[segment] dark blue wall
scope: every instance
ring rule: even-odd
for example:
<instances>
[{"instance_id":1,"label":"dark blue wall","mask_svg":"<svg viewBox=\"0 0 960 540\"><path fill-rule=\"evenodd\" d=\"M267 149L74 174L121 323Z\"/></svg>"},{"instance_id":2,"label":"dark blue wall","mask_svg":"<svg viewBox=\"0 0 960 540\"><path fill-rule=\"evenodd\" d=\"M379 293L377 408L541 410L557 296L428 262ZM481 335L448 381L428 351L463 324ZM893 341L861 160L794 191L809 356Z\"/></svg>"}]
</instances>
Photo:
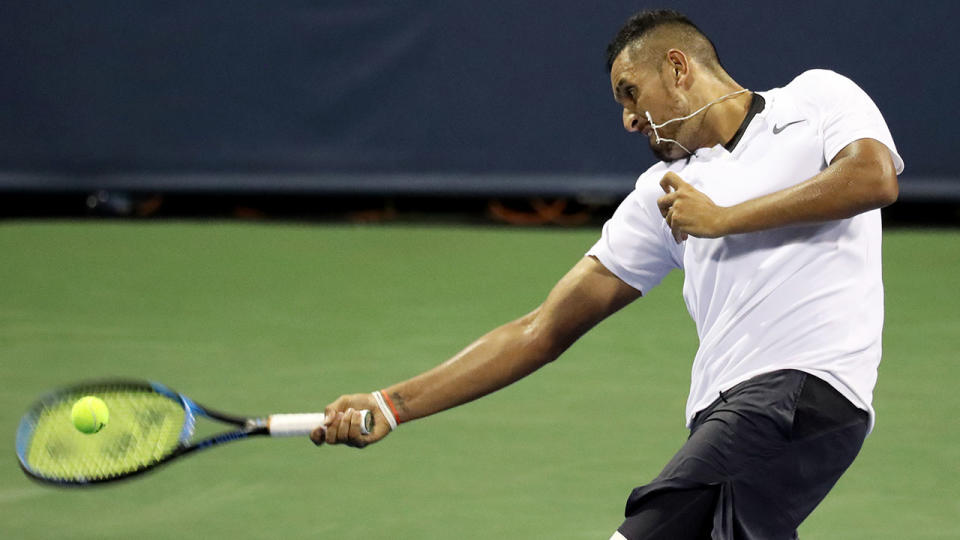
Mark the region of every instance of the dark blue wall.
<instances>
[{"instance_id":1,"label":"dark blue wall","mask_svg":"<svg viewBox=\"0 0 960 540\"><path fill-rule=\"evenodd\" d=\"M150 174L237 173L268 185L282 175L298 175L304 183L319 185L332 174L431 173L438 183L455 183L466 175L517 175L549 182L551 178L623 177L627 184L653 160L641 139L623 134L603 64L604 47L626 17L646 2L520 1L190 1L6 2L0 7L0 173L19 178L46 172L68 182L104 175L123 175L127 182L150 184ZM742 85L760 90L783 85L800 72L813 67L831 68L853 78L872 96L885 115L907 165L906 178L960 186L957 122L952 118L960 83L956 29L960 2L804 1L800 2L674 2L668 5L687 12L715 42L726 68Z\"/></svg>"}]
</instances>

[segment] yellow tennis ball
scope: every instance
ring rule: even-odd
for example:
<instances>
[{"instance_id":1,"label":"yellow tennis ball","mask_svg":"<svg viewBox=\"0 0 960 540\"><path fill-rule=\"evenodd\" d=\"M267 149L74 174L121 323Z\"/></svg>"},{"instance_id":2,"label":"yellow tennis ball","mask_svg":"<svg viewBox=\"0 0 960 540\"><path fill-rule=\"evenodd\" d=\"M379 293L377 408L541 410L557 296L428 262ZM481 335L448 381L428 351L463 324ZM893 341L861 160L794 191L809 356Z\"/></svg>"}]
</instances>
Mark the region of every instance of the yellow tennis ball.
<instances>
[{"instance_id":1,"label":"yellow tennis ball","mask_svg":"<svg viewBox=\"0 0 960 540\"><path fill-rule=\"evenodd\" d=\"M71 412L71 418L76 429L86 434L91 434L100 431L107 423L109 419L109 409L103 400L93 396L85 396L76 402L73 406Z\"/></svg>"}]
</instances>

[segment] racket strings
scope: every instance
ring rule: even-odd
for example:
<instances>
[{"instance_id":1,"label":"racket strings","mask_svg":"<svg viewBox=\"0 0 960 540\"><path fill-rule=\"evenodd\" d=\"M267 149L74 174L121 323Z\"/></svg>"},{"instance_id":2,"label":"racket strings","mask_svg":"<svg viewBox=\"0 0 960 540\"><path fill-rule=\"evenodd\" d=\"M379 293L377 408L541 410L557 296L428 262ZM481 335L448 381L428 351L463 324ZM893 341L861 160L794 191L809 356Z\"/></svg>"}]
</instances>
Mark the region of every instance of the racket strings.
<instances>
[{"instance_id":1,"label":"racket strings","mask_svg":"<svg viewBox=\"0 0 960 540\"><path fill-rule=\"evenodd\" d=\"M75 400L82 396L64 396L36 411L33 432L26 454L26 464L35 474L49 479L71 481L89 481L100 480L136 471L159 461L177 448L184 419L184 411L177 403L162 395L140 390L123 390L111 389L93 394L104 400L110 410L110 422L97 434L84 434L75 429L70 418L70 411Z\"/></svg>"}]
</instances>

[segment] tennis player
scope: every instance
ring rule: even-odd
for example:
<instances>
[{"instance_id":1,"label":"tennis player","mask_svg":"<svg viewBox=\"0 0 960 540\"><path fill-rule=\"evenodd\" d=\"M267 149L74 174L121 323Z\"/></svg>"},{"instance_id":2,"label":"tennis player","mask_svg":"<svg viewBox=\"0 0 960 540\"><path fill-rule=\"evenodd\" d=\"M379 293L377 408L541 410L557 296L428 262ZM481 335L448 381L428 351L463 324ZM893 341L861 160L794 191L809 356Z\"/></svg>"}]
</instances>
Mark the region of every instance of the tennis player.
<instances>
[{"instance_id":1,"label":"tennis player","mask_svg":"<svg viewBox=\"0 0 960 540\"><path fill-rule=\"evenodd\" d=\"M612 539L790 539L855 458L874 422L872 399L880 359L883 316L880 208L895 202L903 164L882 115L868 96L852 81L829 70L807 70L781 88L757 92L742 88L722 67L713 44L688 18L672 10L642 11L628 20L608 48L608 65L614 97L621 106L624 129L645 138L660 161L647 170L604 227L600 239L556 285L537 309L484 335L454 357L427 372L374 393L343 396L327 407L328 423L311 434L315 443L366 445L381 439L399 425L470 401L501 388L551 362L594 325L651 290L674 268L684 271L683 297L700 336L685 413L691 436L656 478L628 495L625 517ZM361 436L359 409L373 409L378 422L372 434Z\"/></svg>"}]
</instances>

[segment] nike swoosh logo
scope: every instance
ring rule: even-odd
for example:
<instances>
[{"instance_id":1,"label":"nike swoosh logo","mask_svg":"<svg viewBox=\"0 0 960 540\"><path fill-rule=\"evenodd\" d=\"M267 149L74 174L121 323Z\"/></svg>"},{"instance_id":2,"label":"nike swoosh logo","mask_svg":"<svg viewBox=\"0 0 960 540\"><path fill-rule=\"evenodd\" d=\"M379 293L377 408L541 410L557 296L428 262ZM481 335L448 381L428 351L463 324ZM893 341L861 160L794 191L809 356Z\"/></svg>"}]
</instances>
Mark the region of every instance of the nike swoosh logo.
<instances>
[{"instance_id":1,"label":"nike swoosh logo","mask_svg":"<svg viewBox=\"0 0 960 540\"><path fill-rule=\"evenodd\" d=\"M801 120L794 121L786 124L782 126L777 126L775 125L773 129L773 133L774 135L778 134L788 127L792 125L806 121L805 119L801 119Z\"/></svg>"}]
</instances>

